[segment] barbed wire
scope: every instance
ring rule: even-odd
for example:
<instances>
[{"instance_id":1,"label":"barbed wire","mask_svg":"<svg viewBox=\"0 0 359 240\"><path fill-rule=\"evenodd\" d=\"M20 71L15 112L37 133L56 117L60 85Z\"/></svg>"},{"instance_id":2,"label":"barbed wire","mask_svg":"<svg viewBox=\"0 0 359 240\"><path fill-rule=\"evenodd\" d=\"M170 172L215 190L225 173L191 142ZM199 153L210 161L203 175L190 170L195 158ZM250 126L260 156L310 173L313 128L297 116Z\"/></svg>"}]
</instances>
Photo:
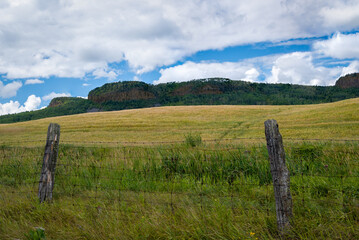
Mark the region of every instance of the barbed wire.
<instances>
[{"instance_id":1,"label":"barbed wire","mask_svg":"<svg viewBox=\"0 0 359 240\"><path fill-rule=\"evenodd\" d=\"M111 185L107 185L113 182L102 182L95 179L91 177L78 177L81 179L93 179L95 182L90 182L86 184L72 183L66 182L58 183L57 186L63 188L69 187L78 188L82 188L88 190L95 188L99 190L111 190L118 191L122 186L122 190L126 190L126 184L130 182L139 184L138 188L148 185L158 184L158 188L166 191L175 184L183 183L183 181L177 180L170 180L167 185L161 185L164 179L152 180L145 180L125 179L125 180L123 185ZM261 188L265 186L269 186L272 187L272 184L246 183L241 182L229 183L222 182L220 183L202 183L199 181L193 181L192 185L193 189L197 189L202 186L210 186L219 191L218 187L222 187L222 191L226 189L232 191L235 193L238 193L242 190L235 187L241 187L245 186L256 187ZM30 185L37 185L42 181L34 180L19 180L18 182L0 181L0 185L5 186L11 186L16 187ZM326 188L327 190L340 192L343 191L343 193L357 192L357 188L349 189L344 189L344 185L346 187L352 186L339 183L335 185L341 188L335 188L332 182L330 188ZM311 189L315 190L315 187L324 187L329 185L317 184L312 184L308 183L307 185L297 184L291 184L296 189ZM276 184L273 186L278 186L280 187L285 185ZM144 188L139 191L146 191ZM116 180L124 180L124 179L113 179ZM102 180L109 178L101 178ZM123 183L119 181L118 183Z\"/></svg>"},{"instance_id":2,"label":"barbed wire","mask_svg":"<svg viewBox=\"0 0 359 240\"><path fill-rule=\"evenodd\" d=\"M112 197L98 194L102 192L97 192L95 196L89 196L82 193L67 191L60 191L58 190L54 192L54 201L59 200L59 196L69 196L73 195L72 198L77 198L101 201L103 207L108 206L102 200L117 202L126 202L136 204L140 201L146 204L166 205L181 206L180 202L186 202L188 203L182 206L191 206L200 205L203 207L213 206L214 203L222 205L224 200L231 201L234 203L243 203L248 205L252 202L250 201L243 200L242 196L235 194L220 195L201 193L192 193L170 192L144 191L125 190L123 191L118 189L115 191L120 193L120 195L116 197ZM356 203L349 203L337 198L335 202L333 199L305 199L304 201L310 203L334 205L342 207L359 208L359 201ZM274 206L274 198L268 199L263 196L262 201L256 201L255 206L247 208L243 207L237 209L243 210L256 209L261 206L268 208L268 204ZM10 190L6 193L11 194L27 195L33 198L39 193L35 190L21 191ZM162 199L158 199L161 194L168 198L172 195L177 195L190 197L187 199L170 198L170 201ZM131 192L131 193L142 197L141 199L137 197L137 201L132 198L136 198L136 196L131 196L127 200L122 192ZM300 208L299 202L303 201L298 196L293 197L293 203L298 202L298 204L294 204L294 206ZM145 194L153 194L158 198L151 198L151 195L147 196L147 198L143 198ZM202 198L203 199L213 200L212 202L204 201L198 201ZM193 204L193 202L197 202L197 204ZM198 197L195 199L192 197Z\"/></svg>"},{"instance_id":3,"label":"barbed wire","mask_svg":"<svg viewBox=\"0 0 359 240\"><path fill-rule=\"evenodd\" d=\"M127 145L131 144L138 145L150 145L169 144L173 144L186 143L186 140L158 141L83 141L65 140L61 140L61 143L70 143L93 144L106 144ZM331 142L359 142L359 139L344 139L322 138L283 138L284 141L303 141L301 142L310 141L315 141L322 142L320 141ZM214 142L229 141L248 140L252 141L253 140L266 142L266 139L263 137L237 137L235 138L228 138L206 139L202 139L201 142ZM9 145L13 144L28 143L36 143L41 142L46 143L46 139L37 140L36 138L31 140L11 141L4 142L0 142L0 147Z\"/></svg>"},{"instance_id":4,"label":"barbed wire","mask_svg":"<svg viewBox=\"0 0 359 240\"><path fill-rule=\"evenodd\" d=\"M93 153L71 153L68 149L87 148L95 148L105 149L109 146L83 146L71 145L59 150L60 159L56 167L57 171L56 178L57 182L54 189L55 201L60 200L65 196L70 197L75 204L77 198L99 200L106 209L112 208L100 200L125 202L126 198L122 195L126 193L136 194L138 199L140 195L147 206L154 205L164 205L172 208L189 206L180 202L179 197L190 198L193 206L197 206L209 208L213 206L213 201L209 205L206 200L221 199L220 204L229 201L232 209L238 211L246 208L235 208L235 204L247 202L241 199L248 194L253 194L260 189L260 194L251 202L255 205L245 209L257 209L262 206L268 212L274 209L274 194L268 192L274 185L267 178L264 183L255 176L259 174L259 166L249 166L254 169L258 168L258 172L249 173L245 171L227 172L212 179L207 177L213 173L210 165L203 165L209 162L205 153L211 154L219 153L228 154L229 160L224 159L218 160L222 163L230 163L242 156L247 157L253 153L256 157L250 157L250 163L258 163L267 162L267 156L263 154L257 158L258 149L266 149L265 138L233 138L231 139L212 139L202 140L203 143L233 141L263 141L259 145L237 146L227 145L219 146L215 145L206 147L202 145L192 148L185 146L186 141L166 141L152 142L94 141L90 142L70 141L62 141L63 144L113 144L119 147L119 153L115 159L113 152ZM351 171L350 167L359 166L355 158L358 153L356 146L350 145L348 149L320 149L311 157L305 160L310 163L316 161L329 152L335 158L328 161L335 161L341 158L346 154L354 158L346 167L346 172L331 172L333 168L323 166L323 171L318 173L304 172L302 157L287 158L288 163L298 163L296 173L301 178L301 182L292 183L293 191L293 201L302 203L294 206L299 208L309 204L322 204L352 208L359 208L358 201L358 190L354 185L353 189L348 189L358 177L358 171ZM42 147L28 147L3 145L0 142L0 167L4 169L8 167L31 170L31 174L24 177L12 175L5 169L0 176L0 186L4 187L7 193L36 197L38 193L35 189L39 185L40 167L43 156ZM128 167L115 165L119 163L104 163L102 159L114 159L118 161L156 161L162 162L171 158L171 153L165 153L169 151L184 151L188 154L184 158L179 160L188 161L188 157L192 157L208 169L195 173L178 173L163 166L157 165L162 172L159 176L147 169L138 170ZM359 142L359 139L310 139L286 138L285 141L344 142ZM335 182L317 183L307 182L308 178L321 178L336 179ZM94 164L82 163L75 159L80 158L96 157L100 160ZM184 183L189 184L189 191L175 189L175 185ZM301 146L285 146L285 150L297 151ZM34 158L39 159L39 163L20 162L24 160ZM45 140L25 140L18 143L44 142ZM154 198L160 195L171 199L166 201ZM136 153L137 149L147 150L150 152ZM270 172L269 168L261 170L261 174ZM130 178L132 174L141 174L138 178ZM79 170L85 168L89 171L80 174ZM111 176L113 172L125 175L119 176ZM204 154L199 159L194 157L199 153ZM107 196L118 192L118 197ZM32 188L26 192L20 188ZM161 144L168 144L173 146L157 146ZM215 159L216 156L209 155L209 159ZM90 173L89 169L95 169L94 174ZM64 161L75 160L75 164ZM275 184L274 187L280 187L285 185ZM245 192L249 189L253 190L253 193ZM20 160L16 163L11 163L12 160ZM235 155L238 150L245 151ZM38 153L28 152L35 149ZM129 182L135 186L126 186ZM88 181L88 183L81 183L81 181ZM129 203L134 203L130 198ZM346 179L355 179L350 181Z\"/></svg>"}]
</instances>

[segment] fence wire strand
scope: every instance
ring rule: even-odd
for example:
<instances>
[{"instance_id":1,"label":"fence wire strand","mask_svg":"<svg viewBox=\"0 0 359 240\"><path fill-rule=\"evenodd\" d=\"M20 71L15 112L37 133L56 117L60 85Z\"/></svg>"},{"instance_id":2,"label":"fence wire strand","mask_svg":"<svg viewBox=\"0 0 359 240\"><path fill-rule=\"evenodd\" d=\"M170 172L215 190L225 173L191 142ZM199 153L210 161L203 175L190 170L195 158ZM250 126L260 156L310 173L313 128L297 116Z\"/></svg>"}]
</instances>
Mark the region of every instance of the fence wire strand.
<instances>
[{"instance_id":1,"label":"fence wire strand","mask_svg":"<svg viewBox=\"0 0 359 240\"><path fill-rule=\"evenodd\" d=\"M193 205L203 208L216 207L214 200L224 205L231 208L233 212L251 210L261 208L269 215L273 213L274 203L272 184L267 179L261 183L259 178L252 175L246 171L227 173L227 177L218 178L217 182L211 182L209 175L213 169L209 168L207 164L212 160L218 158L217 154L221 154L227 159L222 159L220 163L225 165L237 161L241 157L245 158L254 155L254 159L248 166L258 170L264 161L257 157L257 151L266 149L264 138L236 138L232 139L211 139L203 140L204 143L211 143L235 141L262 141L261 145L243 146L245 145L214 147L200 146L192 149L182 146L185 142L181 141L138 142L108 141L79 142L75 141L61 141L65 144L94 144L94 146L70 146L60 149L54 193L54 201L60 201L65 197L70 197L75 206L78 198L99 201L103 204L100 206L108 211L123 211L120 207L114 208L105 202L125 202L133 204L141 200L145 206L150 207L154 205L170 207L172 212L179 207L184 208ZM359 151L357 146L349 146L349 149L326 149L316 154L313 159L292 159L289 154L288 163L295 163L296 173L292 177L300 177L292 182L293 200L297 208L304 208L310 204L322 204L347 208L359 209L359 186L350 186L359 176L358 169L340 174L329 173L329 166L320 173L311 173L305 172L306 164L314 164L316 158L326 155L335 156L341 160L347 155L351 158L350 167L359 166ZM0 143L0 186L3 192L37 198L41 163L43 157L42 148L9 146L20 142ZM152 172L145 169L135 169L125 165L118 167L118 163L128 163L133 166L139 162L158 163L169 161L169 167L176 162L171 155L160 151L184 151L191 157L195 159L198 154L202 154L200 158L201 166L208 169L199 169L198 175L181 172L177 174L167 173L168 169L156 169L163 172L158 178L151 176ZM319 143L326 142L359 142L359 139L310 139L288 138L286 142L314 142ZM9 171L13 168L19 171L26 166L29 171L26 176L32 176L22 180L18 175L11 175ZM78 147L88 149L95 148L104 152L86 152L82 155L75 151ZM106 152L107 146L98 146L103 144L112 144L118 146L118 152ZM309 178L328 180L335 181L323 184L310 183ZM254 202L242 200L243 196L256 195L258 199ZM299 150L298 146L286 146L286 150L293 152ZM43 140L26 140L21 143L43 143ZM187 184L187 190L178 191L178 185ZM113 157L116 161L110 164L104 161ZM80 162L80 158L86 158L87 163ZM92 165L88 163L88 159L95 159ZM262 174L268 173L269 168L263 170ZM84 205L92 209L94 205ZM319 195L315 200L312 195ZM250 207L241 206L248 204ZM33 160L29 165L29 160Z\"/></svg>"}]
</instances>

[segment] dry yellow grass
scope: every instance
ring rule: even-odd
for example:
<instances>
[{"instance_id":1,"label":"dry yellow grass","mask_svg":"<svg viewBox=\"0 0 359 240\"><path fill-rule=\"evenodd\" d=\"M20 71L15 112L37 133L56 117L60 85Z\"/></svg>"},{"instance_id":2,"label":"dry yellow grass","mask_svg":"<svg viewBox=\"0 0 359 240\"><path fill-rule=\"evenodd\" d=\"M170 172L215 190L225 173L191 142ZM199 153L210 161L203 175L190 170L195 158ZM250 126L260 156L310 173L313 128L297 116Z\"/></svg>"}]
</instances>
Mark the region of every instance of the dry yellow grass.
<instances>
[{"instance_id":1,"label":"dry yellow grass","mask_svg":"<svg viewBox=\"0 0 359 240\"><path fill-rule=\"evenodd\" d=\"M92 141L113 142L154 142L183 140L185 135L189 133L200 134L203 139L234 138L264 138L264 121L272 118L278 121L282 135L286 138L325 139L359 139L359 98L332 103L311 105L279 106L188 106L166 107L83 114L50 118L26 122L10 124L0 124L0 143L31 141L45 141L47 128L49 122L55 122L61 125L61 138L62 142L71 141L87 142Z\"/></svg>"}]
</instances>

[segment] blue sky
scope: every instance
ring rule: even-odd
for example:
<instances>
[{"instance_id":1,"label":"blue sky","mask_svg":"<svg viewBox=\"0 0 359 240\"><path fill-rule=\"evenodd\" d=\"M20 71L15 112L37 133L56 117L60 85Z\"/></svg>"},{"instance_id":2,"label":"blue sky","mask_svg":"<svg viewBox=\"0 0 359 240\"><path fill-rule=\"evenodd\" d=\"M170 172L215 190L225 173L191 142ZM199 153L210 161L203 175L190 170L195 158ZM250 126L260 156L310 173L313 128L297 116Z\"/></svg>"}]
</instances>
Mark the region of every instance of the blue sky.
<instances>
[{"instance_id":1,"label":"blue sky","mask_svg":"<svg viewBox=\"0 0 359 240\"><path fill-rule=\"evenodd\" d=\"M106 83L128 80L136 80L154 84L185 81L199 78L220 77L256 82L301 84L310 85L333 85L339 77L352 72L359 72L359 0L316 0L254 0L250 1L238 0L184 0L180 1L170 0L27 0L1 0L0 5L0 115L39 109L47 106L53 97L60 96L86 97L89 91Z\"/></svg>"}]
</instances>

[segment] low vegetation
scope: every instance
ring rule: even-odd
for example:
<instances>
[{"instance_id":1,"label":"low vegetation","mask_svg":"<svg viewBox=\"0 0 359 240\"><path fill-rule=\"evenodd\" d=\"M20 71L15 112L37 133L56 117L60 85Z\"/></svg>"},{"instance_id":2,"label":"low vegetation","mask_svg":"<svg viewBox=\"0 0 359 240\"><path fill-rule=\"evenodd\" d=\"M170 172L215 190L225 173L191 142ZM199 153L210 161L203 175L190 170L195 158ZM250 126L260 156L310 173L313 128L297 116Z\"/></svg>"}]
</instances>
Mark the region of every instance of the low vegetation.
<instances>
[{"instance_id":1,"label":"low vegetation","mask_svg":"<svg viewBox=\"0 0 359 240\"><path fill-rule=\"evenodd\" d=\"M155 146L78 146L61 144L54 191L54 199L52 203L39 204L36 193L41 161L36 161L42 154L42 147L28 148L2 146L0 150L1 160L0 182L1 180L0 234L1 238L20 238L36 227L44 228L48 239L115 239L120 236L126 239L166 239L170 238L181 239L195 238L200 239L278 239L273 191L265 144L220 144L204 142L198 146L192 147L185 143L180 144ZM293 228L289 237L296 239L357 239L359 235L357 227L359 216L359 181L358 142L337 143L333 142L294 142L286 141L287 162L291 177L291 188L294 206Z\"/></svg>"}]
</instances>

